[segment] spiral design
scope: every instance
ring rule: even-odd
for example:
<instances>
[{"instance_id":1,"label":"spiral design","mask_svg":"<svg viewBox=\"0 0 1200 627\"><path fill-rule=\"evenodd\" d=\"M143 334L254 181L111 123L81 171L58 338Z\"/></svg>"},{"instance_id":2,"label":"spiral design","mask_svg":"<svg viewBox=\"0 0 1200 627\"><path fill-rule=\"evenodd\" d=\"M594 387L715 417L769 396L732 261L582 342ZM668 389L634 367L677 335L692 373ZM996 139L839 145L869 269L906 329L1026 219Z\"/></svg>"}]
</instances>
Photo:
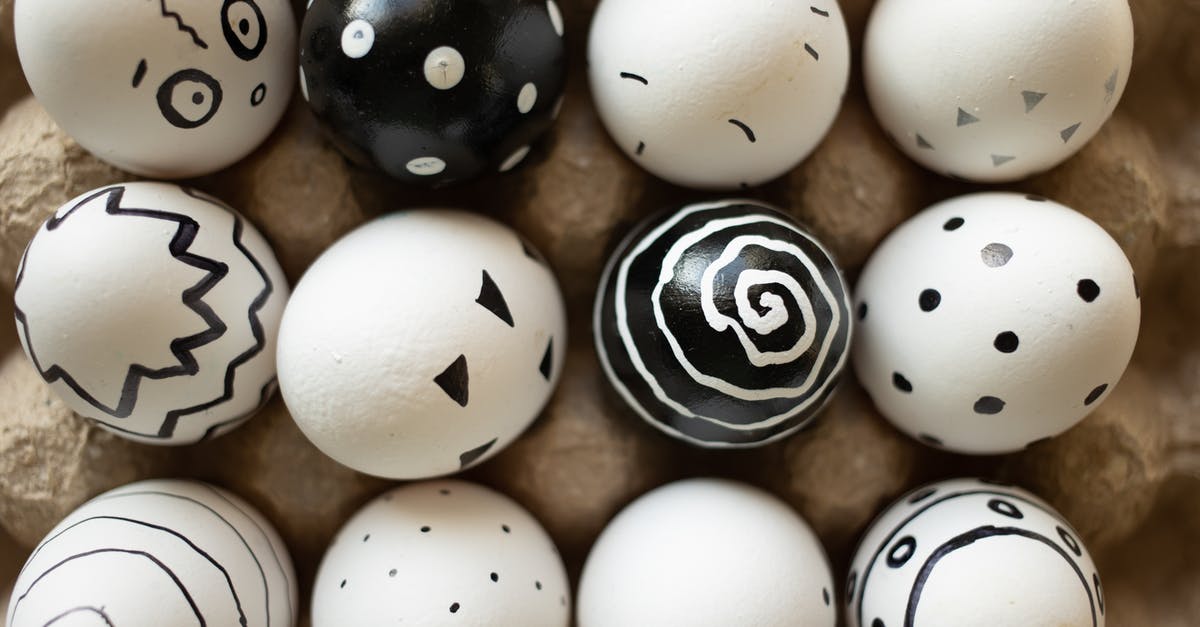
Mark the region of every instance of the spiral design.
<instances>
[{"instance_id":1,"label":"spiral design","mask_svg":"<svg viewBox=\"0 0 1200 627\"><path fill-rule=\"evenodd\" d=\"M848 292L841 273L825 249L790 218L766 206L743 200L688 206L675 213L656 216L636 229L610 262L601 285L594 322L600 359L618 392L650 423L676 437L704 446L752 446L778 439L800 428L819 411L833 391L844 365L851 332Z\"/></svg>"}]
</instances>

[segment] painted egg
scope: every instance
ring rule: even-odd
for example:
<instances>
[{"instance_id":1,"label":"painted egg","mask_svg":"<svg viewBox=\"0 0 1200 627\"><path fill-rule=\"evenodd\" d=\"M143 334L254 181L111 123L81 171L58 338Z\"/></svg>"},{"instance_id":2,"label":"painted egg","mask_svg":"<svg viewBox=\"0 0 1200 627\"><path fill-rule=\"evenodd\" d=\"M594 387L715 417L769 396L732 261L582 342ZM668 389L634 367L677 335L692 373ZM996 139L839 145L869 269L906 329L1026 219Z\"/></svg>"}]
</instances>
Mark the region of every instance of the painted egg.
<instances>
[{"instance_id":1,"label":"painted egg","mask_svg":"<svg viewBox=\"0 0 1200 627\"><path fill-rule=\"evenodd\" d=\"M587 559L580 582L577 619L579 627L625 627L633 625L653 625L657 627L685 627L727 625L794 625L834 627L837 618L831 572L821 545L807 524L784 503L755 487L724 480L700 479L677 482L648 493L623 510L604 530Z\"/></svg>"},{"instance_id":2,"label":"painted egg","mask_svg":"<svg viewBox=\"0 0 1200 627\"><path fill-rule=\"evenodd\" d=\"M275 391L275 342L288 291L287 282L267 242L250 223L223 203L199 191L170 184L137 182L100 188L65 203L37 232L24 254L15 284L15 314L20 342L41 376L72 410L114 433L143 443L171 445L189 444L224 433L239 425L268 401Z\"/></svg>"},{"instance_id":3,"label":"painted egg","mask_svg":"<svg viewBox=\"0 0 1200 627\"><path fill-rule=\"evenodd\" d=\"M829 129L838 112L848 82L850 53L846 27L837 1L776 2L768 0L603 0L595 10L589 43L589 76L597 110L613 139L629 157L657 176L679 185L707 189L728 189L760 184L785 174L811 153Z\"/></svg>"},{"instance_id":4,"label":"painted egg","mask_svg":"<svg viewBox=\"0 0 1200 627\"><path fill-rule=\"evenodd\" d=\"M533 142L551 126L558 113L565 83L566 63L562 16L554 0L514 0L499 3L482 0L399 0L385 3L372 0L310 0L301 34L300 75L302 94L343 152L360 164L372 165L406 182L438 186L471 179L485 173L511 171L527 157Z\"/></svg>"},{"instance_id":5,"label":"painted egg","mask_svg":"<svg viewBox=\"0 0 1200 627\"><path fill-rule=\"evenodd\" d=\"M1140 326L1140 297L1133 271L1121 248L1105 230L1080 213L1040 197L1005 193L983 193L952 199L929 208L892 233L870 258L857 285L858 319L854 359L858 377L882 413L901 430L929 444L964 453L984 454L1010 452L1067 430L1096 408L1120 379L1132 355Z\"/></svg>"},{"instance_id":6,"label":"painted egg","mask_svg":"<svg viewBox=\"0 0 1200 627\"><path fill-rule=\"evenodd\" d=\"M963 627L1105 627L1105 600L1097 569L1077 533L1051 506L1023 489L972 479L939 482L913 491L898 500L872 524L857 549L847 583L847 615L849 627L899 627L907 625L951 625Z\"/></svg>"},{"instance_id":7,"label":"painted egg","mask_svg":"<svg viewBox=\"0 0 1200 627\"><path fill-rule=\"evenodd\" d=\"M45 625L120 625L124 627L178 627L198 625L289 626L297 623L298 597L292 564L287 549L269 522L257 511L235 495L205 483L179 480L155 480L135 483L107 492L82 505L56 526L31 554L16 582L7 616L7 627L41 627Z\"/></svg>"},{"instance_id":8,"label":"painted egg","mask_svg":"<svg viewBox=\"0 0 1200 627\"><path fill-rule=\"evenodd\" d=\"M532 422L548 399L561 372L567 336L564 304L553 274L539 254L511 229L485 217L455 210L411 210L388 215L355 230L323 254L304 275L283 317L278 354L280 385L289 410L306 436L331 458L362 472L393 479L414 479L453 473L481 462L506 447Z\"/></svg>"},{"instance_id":9,"label":"painted egg","mask_svg":"<svg viewBox=\"0 0 1200 627\"><path fill-rule=\"evenodd\" d=\"M822 244L788 216L768 206L743 199L692 205L649 218L634 230L613 254L602 278L594 314L594 331L601 363L611 383L634 410L656 428L687 442L707 448L759 446L794 433L816 416L834 392L848 357L852 320L848 290L839 268Z\"/></svg>"},{"instance_id":10,"label":"painted egg","mask_svg":"<svg viewBox=\"0 0 1200 627\"><path fill-rule=\"evenodd\" d=\"M22 68L37 100L66 132L96 156L135 174L157 178L191 178L227 167L251 152L271 133L289 103L295 79L294 60L297 27L288 0L108 0L100 10L93 0L17 0L14 10L15 32Z\"/></svg>"},{"instance_id":11,"label":"painted egg","mask_svg":"<svg viewBox=\"0 0 1200 627\"><path fill-rule=\"evenodd\" d=\"M570 586L559 553L547 533L527 511L507 497L476 484L459 481L436 481L410 485L389 491L363 508L339 531L320 566L314 586L312 609L313 627L329 627L410 624L434 627L444 625L506 625L536 627L566 627L570 621Z\"/></svg>"},{"instance_id":12,"label":"painted egg","mask_svg":"<svg viewBox=\"0 0 1200 627\"><path fill-rule=\"evenodd\" d=\"M866 90L879 122L904 152L925 167L948 176L983 182L1015 181L1054 167L1080 150L1111 116L1125 88L1131 68L1134 33L1128 0L1082 0L1069 2L962 0L881 0L874 5L863 47Z\"/></svg>"}]
</instances>

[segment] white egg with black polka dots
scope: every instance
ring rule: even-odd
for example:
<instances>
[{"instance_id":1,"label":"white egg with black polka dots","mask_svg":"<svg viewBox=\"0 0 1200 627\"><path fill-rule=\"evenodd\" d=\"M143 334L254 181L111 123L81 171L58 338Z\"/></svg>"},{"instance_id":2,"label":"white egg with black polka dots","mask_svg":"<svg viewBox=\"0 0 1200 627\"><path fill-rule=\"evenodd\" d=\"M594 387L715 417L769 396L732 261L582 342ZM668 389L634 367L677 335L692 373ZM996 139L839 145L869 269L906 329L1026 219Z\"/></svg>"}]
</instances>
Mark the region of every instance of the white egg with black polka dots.
<instances>
[{"instance_id":1,"label":"white egg with black polka dots","mask_svg":"<svg viewBox=\"0 0 1200 627\"><path fill-rule=\"evenodd\" d=\"M1076 531L1055 509L1023 489L975 479L958 479L927 485L900 498L872 524L857 549L846 584L845 598L848 627L905 627L916 625L967 627L1104 627L1106 610L1104 593L1097 569Z\"/></svg>"},{"instance_id":2,"label":"white egg with black polka dots","mask_svg":"<svg viewBox=\"0 0 1200 627\"><path fill-rule=\"evenodd\" d=\"M857 334L853 357L858 377L881 411L896 427L925 443L961 453L990 454L1010 452L1067 430L1099 406L1120 380L1133 353L1140 325L1140 295L1133 269L1121 248L1105 230L1081 213L1040 197L1009 193L982 193L949 200L927 209L892 233L871 256L856 287Z\"/></svg>"},{"instance_id":3,"label":"white egg with black polka dots","mask_svg":"<svg viewBox=\"0 0 1200 627\"><path fill-rule=\"evenodd\" d=\"M338 533L320 565L314 587L312 605L312 627L419 625L430 627L461 625L506 625L528 627L565 627L570 621L570 587L557 548L537 521L515 501L480 485L459 481L439 481L413 484L387 492L359 511Z\"/></svg>"},{"instance_id":4,"label":"white egg with black polka dots","mask_svg":"<svg viewBox=\"0 0 1200 627\"><path fill-rule=\"evenodd\" d=\"M865 85L878 121L903 151L927 168L944 175L984 182L1012 181L1052 168L1077 152L1098 132L1117 106L1130 75L1134 42L1133 23L1128 0L1088 0L1047 2L1043 0L922 0L881 0L875 4L865 38L863 56Z\"/></svg>"},{"instance_id":5,"label":"white egg with black polka dots","mask_svg":"<svg viewBox=\"0 0 1200 627\"><path fill-rule=\"evenodd\" d=\"M806 0L802 2L777 2L766 0L603 0L595 11L589 43L589 76L597 111L616 143L637 163L659 177L679 185L705 189L733 189L761 184L783 175L807 156L825 136L840 107L849 76L850 52L846 27L837 0Z\"/></svg>"}]
</instances>

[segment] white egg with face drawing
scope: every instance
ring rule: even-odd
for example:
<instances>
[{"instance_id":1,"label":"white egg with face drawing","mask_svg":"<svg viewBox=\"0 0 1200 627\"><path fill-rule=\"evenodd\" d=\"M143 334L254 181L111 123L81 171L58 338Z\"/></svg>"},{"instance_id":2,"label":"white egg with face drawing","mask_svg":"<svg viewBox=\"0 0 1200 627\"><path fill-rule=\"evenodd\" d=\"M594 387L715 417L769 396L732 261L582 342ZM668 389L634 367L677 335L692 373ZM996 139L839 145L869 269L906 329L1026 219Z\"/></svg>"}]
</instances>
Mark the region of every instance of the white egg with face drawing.
<instances>
[{"instance_id":1,"label":"white egg with face drawing","mask_svg":"<svg viewBox=\"0 0 1200 627\"><path fill-rule=\"evenodd\" d=\"M154 178L184 178L207 174L232 164L253 150L267 137L286 109L295 81L296 25L288 1L277 0L109 0L100 11L92 0L17 0L14 9L15 34L23 71L36 98L66 132L93 154L125 170Z\"/></svg>"},{"instance_id":2,"label":"white egg with face drawing","mask_svg":"<svg viewBox=\"0 0 1200 627\"><path fill-rule=\"evenodd\" d=\"M846 27L836 0L811 0L793 3L768 0L603 0L596 9L589 44L589 75L597 110L614 140L629 156L655 175L679 185L708 189L728 189L759 184L780 176L802 161L824 137L839 109L848 81L850 55Z\"/></svg>"}]
</instances>

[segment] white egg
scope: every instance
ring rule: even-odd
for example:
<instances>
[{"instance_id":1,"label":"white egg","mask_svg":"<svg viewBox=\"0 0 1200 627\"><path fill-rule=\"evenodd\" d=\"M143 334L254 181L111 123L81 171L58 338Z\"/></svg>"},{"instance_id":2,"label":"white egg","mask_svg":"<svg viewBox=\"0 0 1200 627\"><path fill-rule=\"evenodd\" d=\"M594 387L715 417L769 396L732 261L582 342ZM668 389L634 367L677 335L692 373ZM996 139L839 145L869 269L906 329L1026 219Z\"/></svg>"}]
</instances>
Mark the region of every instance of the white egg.
<instances>
[{"instance_id":1,"label":"white egg","mask_svg":"<svg viewBox=\"0 0 1200 627\"><path fill-rule=\"evenodd\" d=\"M928 443L962 453L984 454L1010 452L1065 431L1093 411L1119 381L1133 353L1140 325L1140 303L1136 277L1122 249L1103 228L1076 211L1039 197L1007 193L982 193L949 200L925 210L893 232L871 256L856 287L858 325L853 357L858 377L882 413L903 431Z\"/></svg>"},{"instance_id":2,"label":"white egg","mask_svg":"<svg viewBox=\"0 0 1200 627\"><path fill-rule=\"evenodd\" d=\"M848 83L850 52L845 24L837 0L814 0L794 3L769 0L603 0L595 10L589 42L589 75L596 109L617 144L634 160L655 175L679 185L709 189L727 189L767 182L791 170L817 146L835 119Z\"/></svg>"},{"instance_id":3,"label":"white egg","mask_svg":"<svg viewBox=\"0 0 1200 627\"><path fill-rule=\"evenodd\" d=\"M55 527L30 556L16 582L8 612L8 627L41 627L45 625L119 625L123 627L175 627L209 625L259 627L296 625L298 600L294 571L286 548L268 520L237 496L202 482L176 480L155 480L135 483L107 492L82 505Z\"/></svg>"},{"instance_id":4,"label":"white egg","mask_svg":"<svg viewBox=\"0 0 1200 627\"><path fill-rule=\"evenodd\" d=\"M847 581L847 614L849 627L901 627L907 625L975 627L1105 627L1105 598L1098 573L1077 532L1050 506L1025 490L970 478L939 482L913 491L898 500L873 523L859 545Z\"/></svg>"},{"instance_id":5,"label":"white egg","mask_svg":"<svg viewBox=\"0 0 1200 627\"><path fill-rule=\"evenodd\" d=\"M580 582L577 619L579 627L625 627L644 624L659 627L725 627L733 625L832 627L836 620L832 576L821 545L807 524L784 503L757 488L725 480L695 479L670 484L646 494L622 511L606 528L589 555Z\"/></svg>"},{"instance_id":6,"label":"white egg","mask_svg":"<svg viewBox=\"0 0 1200 627\"><path fill-rule=\"evenodd\" d=\"M437 481L409 485L389 491L363 508L341 528L321 563L313 589L312 627L419 625L429 627L460 625L487 625L531 627L566 627L570 618L570 590L566 572L553 542L535 519L515 501L482 486L460 481Z\"/></svg>"},{"instance_id":7,"label":"white egg","mask_svg":"<svg viewBox=\"0 0 1200 627\"><path fill-rule=\"evenodd\" d=\"M1133 26L1128 0L1078 0L1055 2L1040 0L923 0L881 0L875 4L866 33L863 52L865 83L876 117L902 150L922 165L944 175L984 182L1012 181L1052 168L1077 152L1098 132L1117 106L1129 78L1133 47Z\"/></svg>"},{"instance_id":8,"label":"white egg","mask_svg":"<svg viewBox=\"0 0 1200 627\"><path fill-rule=\"evenodd\" d=\"M68 202L35 234L22 259L15 286L15 312L21 344L41 376L72 410L108 430L138 442L169 445L190 444L225 432L240 424L269 400L275 389L275 342L288 291L287 282L267 242L250 223L220 201L195 190L171 184L138 182L99 188Z\"/></svg>"},{"instance_id":9,"label":"white egg","mask_svg":"<svg viewBox=\"0 0 1200 627\"><path fill-rule=\"evenodd\" d=\"M555 280L544 260L514 231L490 219L460 210L410 210L386 216L357 229L322 254L300 282L283 318L278 354L280 385L289 410L304 433L327 455L356 470L389 478L410 479L444 475L475 465L502 450L532 422L549 398L560 373L567 338L565 308Z\"/></svg>"},{"instance_id":10,"label":"white egg","mask_svg":"<svg viewBox=\"0 0 1200 627\"><path fill-rule=\"evenodd\" d=\"M66 132L93 154L127 171L154 178L188 178L210 173L235 163L259 145L270 133L288 106L296 76L296 25L288 0L109 0L100 7L92 0L17 0L14 9L15 34L23 72L39 102Z\"/></svg>"}]
</instances>

